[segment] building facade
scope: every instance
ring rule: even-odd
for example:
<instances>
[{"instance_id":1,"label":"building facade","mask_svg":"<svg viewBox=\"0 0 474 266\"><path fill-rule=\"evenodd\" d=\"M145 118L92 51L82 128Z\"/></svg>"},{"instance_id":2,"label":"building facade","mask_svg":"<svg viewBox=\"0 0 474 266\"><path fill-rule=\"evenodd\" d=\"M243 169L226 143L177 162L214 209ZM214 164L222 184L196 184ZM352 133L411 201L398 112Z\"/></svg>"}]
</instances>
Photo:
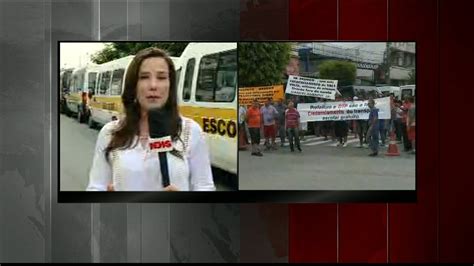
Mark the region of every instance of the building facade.
<instances>
[{"instance_id":1,"label":"building facade","mask_svg":"<svg viewBox=\"0 0 474 266\"><path fill-rule=\"evenodd\" d=\"M414 75L415 75L416 59L416 50L415 43L399 42L392 42L387 44L387 55L386 59L388 66L386 73L386 83L394 86L398 86L415 84Z\"/></svg>"},{"instance_id":2,"label":"building facade","mask_svg":"<svg viewBox=\"0 0 474 266\"><path fill-rule=\"evenodd\" d=\"M352 48L342 47L332 43L298 43L298 50L300 61L300 70L301 76L319 78L320 65L326 61L331 60L337 60L351 62L355 64L357 68L355 85L375 85L378 72L384 61L384 55L383 51L371 51L362 47Z\"/></svg>"}]
</instances>

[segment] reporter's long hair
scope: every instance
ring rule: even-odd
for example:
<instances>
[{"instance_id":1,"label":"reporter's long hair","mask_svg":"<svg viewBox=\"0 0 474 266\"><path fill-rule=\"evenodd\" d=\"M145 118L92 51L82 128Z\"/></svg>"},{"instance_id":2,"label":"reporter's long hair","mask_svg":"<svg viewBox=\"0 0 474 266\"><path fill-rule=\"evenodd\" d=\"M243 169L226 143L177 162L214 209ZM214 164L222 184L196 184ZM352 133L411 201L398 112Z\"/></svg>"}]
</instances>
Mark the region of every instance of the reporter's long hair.
<instances>
[{"instance_id":1,"label":"reporter's long hair","mask_svg":"<svg viewBox=\"0 0 474 266\"><path fill-rule=\"evenodd\" d=\"M122 101L125 112L125 119L121 120L119 127L113 133L111 141L105 151L106 160L108 160L110 152L117 149L127 149L138 144L138 142L133 143L134 138L139 132L140 110L140 105L137 99L137 92L138 72L143 61L148 58L155 57L164 58L168 65L170 83L170 87L168 99L163 108L167 109L171 116L171 121L172 121L170 130L172 139L175 140L178 138L181 131L181 125L177 102L177 95L176 72L173 62L169 56L161 49L151 47L142 50L138 52L130 64L126 74L124 91L122 95Z\"/></svg>"}]
</instances>

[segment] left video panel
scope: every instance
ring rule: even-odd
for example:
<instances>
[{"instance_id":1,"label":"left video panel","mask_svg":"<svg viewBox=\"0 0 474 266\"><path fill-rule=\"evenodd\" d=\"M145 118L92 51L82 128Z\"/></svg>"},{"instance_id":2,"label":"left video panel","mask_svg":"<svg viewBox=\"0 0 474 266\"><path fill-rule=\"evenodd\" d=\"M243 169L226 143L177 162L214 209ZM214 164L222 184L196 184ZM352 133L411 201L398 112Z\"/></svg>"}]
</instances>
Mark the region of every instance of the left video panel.
<instances>
[{"instance_id":1,"label":"left video panel","mask_svg":"<svg viewBox=\"0 0 474 266\"><path fill-rule=\"evenodd\" d=\"M116 201L127 202L132 198L140 198L145 192L148 201L153 201L152 197L159 197L162 203L171 194L170 202L189 193L155 193L166 191L175 192L179 191L196 192L205 197L208 192L238 190L237 164L237 43L151 42L65 42L59 42L59 100L58 104L59 114L59 198L67 202L80 201L88 194L95 198L92 202ZM92 191L123 192L119 193L87 193ZM113 195L114 199L104 199L104 195Z\"/></svg>"}]
</instances>

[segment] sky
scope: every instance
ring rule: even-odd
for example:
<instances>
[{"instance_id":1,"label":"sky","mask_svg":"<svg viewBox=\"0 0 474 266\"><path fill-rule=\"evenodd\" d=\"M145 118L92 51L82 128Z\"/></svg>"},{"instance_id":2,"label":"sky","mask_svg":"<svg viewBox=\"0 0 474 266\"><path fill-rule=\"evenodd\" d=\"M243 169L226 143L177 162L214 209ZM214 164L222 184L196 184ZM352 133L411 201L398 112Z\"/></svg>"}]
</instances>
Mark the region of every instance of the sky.
<instances>
[{"instance_id":1,"label":"sky","mask_svg":"<svg viewBox=\"0 0 474 266\"><path fill-rule=\"evenodd\" d=\"M385 50L386 46L386 42L331 42L327 43L336 46L347 48L360 48L360 50L370 51L379 53L383 53Z\"/></svg>"},{"instance_id":2,"label":"sky","mask_svg":"<svg viewBox=\"0 0 474 266\"><path fill-rule=\"evenodd\" d=\"M361 50L378 53L382 53L385 51L386 47L386 42L321 42L327 45L340 47L343 48L349 49L358 48ZM310 44L310 42L304 42L305 46Z\"/></svg>"},{"instance_id":3,"label":"sky","mask_svg":"<svg viewBox=\"0 0 474 266\"><path fill-rule=\"evenodd\" d=\"M61 68L77 67L84 66L88 63L91 63L90 58L91 55L104 48L106 43L93 42L73 43L60 43L60 64Z\"/></svg>"}]
</instances>

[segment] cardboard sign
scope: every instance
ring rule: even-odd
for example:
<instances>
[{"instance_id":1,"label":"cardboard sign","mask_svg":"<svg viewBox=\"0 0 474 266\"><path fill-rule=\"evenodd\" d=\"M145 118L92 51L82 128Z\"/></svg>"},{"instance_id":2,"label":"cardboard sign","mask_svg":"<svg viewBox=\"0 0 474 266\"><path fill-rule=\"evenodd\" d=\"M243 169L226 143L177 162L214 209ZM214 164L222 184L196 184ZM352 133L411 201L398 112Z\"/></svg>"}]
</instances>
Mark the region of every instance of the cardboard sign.
<instances>
[{"instance_id":1,"label":"cardboard sign","mask_svg":"<svg viewBox=\"0 0 474 266\"><path fill-rule=\"evenodd\" d=\"M258 100L260 104L264 104L268 98L272 98L274 102L278 100L284 98L284 92L283 85L277 85L273 86L249 87L239 88L239 105L249 106L253 104L254 98Z\"/></svg>"}]
</instances>

